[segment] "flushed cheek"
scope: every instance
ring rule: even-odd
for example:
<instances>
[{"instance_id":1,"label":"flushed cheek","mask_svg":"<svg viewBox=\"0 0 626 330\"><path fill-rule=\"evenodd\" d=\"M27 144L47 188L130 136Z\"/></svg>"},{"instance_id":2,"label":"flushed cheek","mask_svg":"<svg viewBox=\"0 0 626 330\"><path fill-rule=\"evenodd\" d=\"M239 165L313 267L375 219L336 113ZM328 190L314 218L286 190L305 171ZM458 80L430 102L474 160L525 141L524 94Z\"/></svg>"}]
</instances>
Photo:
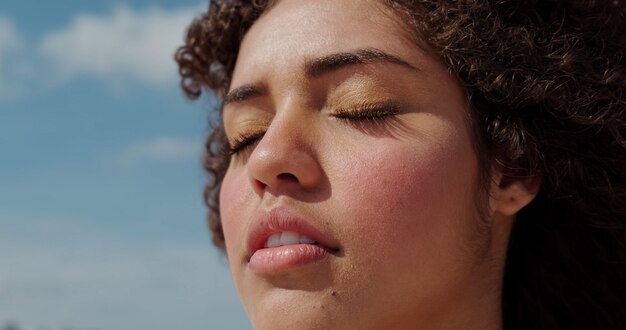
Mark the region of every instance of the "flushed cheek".
<instances>
[{"instance_id":1,"label":"flushed cheek","mask_svg":"<svg viewBox=\"0 0 626 330\"><path fill-rule=\"evenodd\" d=\"M378 247L378 252L393 254L398 246L420 246L435 250L439 244L447 244L446 239L462 230L461 219L467 209L470 188L472 184L471 174L475 167L473 157L459 146L450 143L445 149L437 145L419 145L413 146L385 146L379 150L368 150L366 159L355 159L349 166L352 170L342 181L343 187L337 187L339 202L345 205L352 205L342 217L348 222L346 229L361 237L368 237L368 248Z\"/></svg>"},{"instance_id":2,"label":"flushed cheek","mask_svg":"<svg viewBox=\"0 0 626 330\"><path fill-rule=\"evenodd\" d=\"M441 308L442 303L435 303L435 298L445 300L453 296L458 289L455 285L466 275L472 261L464 259L462 247L468 233L465 219L470 196L467 192L472 185L472 156L453 143L444 146L426 143L392 144L376 145L371 143L341 166L352 169L332 187L335 194L334 209L345 257L339 268L341 286L354 295L352 299L356 302L378 301L379 306L404 306L405 310L395 309L389 311L390 315L415 312L414 308L427 315Z\"/></svg>"},{"instance_id":3,"label":"flushed cheek","mask_svg":"<svg viewBox=\"0 0 626 330\"><path fill-rule=\"evenodd\" d=\"M242 242L244 242L243 235L246 224L244 215L247 207L251 206L249 197L250 189L247 189L248 181L245 172L229 169L222 183L219 200L221 218L223 231L226 243L227 253L233 267L237 264L232 258L237 258L242 248Z\"/></svg>"}]
</instances>

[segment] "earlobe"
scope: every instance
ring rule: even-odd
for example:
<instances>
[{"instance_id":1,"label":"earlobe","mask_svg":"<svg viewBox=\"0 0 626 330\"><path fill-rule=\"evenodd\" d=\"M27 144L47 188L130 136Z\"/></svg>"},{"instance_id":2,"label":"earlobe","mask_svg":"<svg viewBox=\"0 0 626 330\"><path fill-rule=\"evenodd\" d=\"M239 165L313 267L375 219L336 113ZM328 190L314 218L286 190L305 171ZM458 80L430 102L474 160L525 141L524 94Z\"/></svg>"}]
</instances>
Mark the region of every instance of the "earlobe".
<instances>
[{"instance_id":1,"label":"earlobe","mask_svg":"<svg viewBox=\"0 0 626 330\"><path fill-rule=\"evenodd\" d=\"M537 176L515 179L505 179L502 173L498 172L493 177L490 190L490 199L489 197L490 210L492 215L498 213L505 216L513 216L532 201L538 193L541 183L541 179Z\"/></svg>"}]
</instances>

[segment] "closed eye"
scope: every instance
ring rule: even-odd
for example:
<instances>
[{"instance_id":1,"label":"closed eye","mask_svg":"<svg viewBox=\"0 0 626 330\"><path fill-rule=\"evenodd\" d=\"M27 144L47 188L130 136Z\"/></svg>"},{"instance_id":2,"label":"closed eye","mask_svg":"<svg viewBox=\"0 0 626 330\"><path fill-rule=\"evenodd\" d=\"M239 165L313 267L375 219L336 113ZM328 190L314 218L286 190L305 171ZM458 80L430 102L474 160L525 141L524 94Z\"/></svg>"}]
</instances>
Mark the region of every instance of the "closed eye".
<instances>
[{"instance_id":1,"label":"closed eye","mask_svg":"<svg viewBox=\"0 0 626 330\"><path fill-rule=\"evenodd\" d=\"M233 141L229 146L226 152L230 156L239 154L254 146L264 136L265 132L257 132L249 134L244 134L240 135L236 138Z\"/></svg>"},{"instance_id":2,"label":"closed eye","mask_svg":"<svg viewBox=\"0 0 626 330\"><path fill-rule=\"evenodd\" d=\"M386 136L391 137L395 137L408 132L408 127L400 120L401 108L397 103L387 102L382 103L364 103L348 108L335 109L331 115L341 121L368 135L380 137Z\"/></svg>"},{"instance_id":3,"label":"closed eye","mask_svg":"<svg viewBox=\"0 0 626 330\"><path fill-rule=\"evenodd\" d=\"M372 103L364 103L348 108L340 108L335 110L332 114L333 117L343 120L360 122L361 121L377 121L400 114L399 108L396 104L390 103L382 103L378 104Z\"/></svg>"}]
</instances>

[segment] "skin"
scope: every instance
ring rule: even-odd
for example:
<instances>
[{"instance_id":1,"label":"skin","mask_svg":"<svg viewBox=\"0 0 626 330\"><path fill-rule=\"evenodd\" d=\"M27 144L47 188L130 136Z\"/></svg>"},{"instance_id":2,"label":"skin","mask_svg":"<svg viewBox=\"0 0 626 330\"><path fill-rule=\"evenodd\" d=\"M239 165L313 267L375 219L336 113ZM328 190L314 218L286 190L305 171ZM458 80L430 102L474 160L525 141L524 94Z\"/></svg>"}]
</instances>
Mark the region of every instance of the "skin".
<instances>
[{"instance_id":1,"label":"skin","mask_svg":"<svg viewBox=\"0 0 626 330\"><path fill-rule=\"evenodd\" d=\"M505 187L498 185L499 173L495 170L490 192L479 190L478 163L469 127L467 98L461 86L437 58L418 46L393 14L376 1L318 1L282 1L262 16L244 37L231 84L231 91L243 86L257 86L261 92L250 97L228 101L223 110L224 127L231 143L243 135L264 134L233 157L221 187L220 204L227 251L234 281L255 329L501 329L500 300L506 246L515 212L533 198L525 185L514 182ZM246 246L255 216L277 207L292 209L336 243L339 251L322 260L270 275L257 273L249 266ZM310 78L304 65L324 56L358 49L377 49L403 60L408 65L386 62L347 65ZM337 118L346 108L358 113L365 104L397 104L399 113L374 121Z\"/></svg>"}]
</instances>

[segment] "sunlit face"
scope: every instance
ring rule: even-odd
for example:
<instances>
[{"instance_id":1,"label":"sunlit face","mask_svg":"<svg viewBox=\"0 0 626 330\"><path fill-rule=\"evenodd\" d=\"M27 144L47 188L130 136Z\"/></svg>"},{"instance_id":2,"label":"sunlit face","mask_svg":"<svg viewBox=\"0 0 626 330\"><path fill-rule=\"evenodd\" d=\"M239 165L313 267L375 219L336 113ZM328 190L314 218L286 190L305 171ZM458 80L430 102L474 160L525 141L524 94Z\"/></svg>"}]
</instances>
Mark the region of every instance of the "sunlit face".
<instances>
[{"instance_id":1,"label":"sunlit face","mask_svg":"<svg viewBox=\"0 0 626 330\"><path fill-rule=\"evenodd\" d=\"M234 152L221 188L220 205L227 252L236 286L255 329L341 329L439 328L454 321L482 317L471 308L498 302L502 260L493 257L490 231L483 228L488 221L480 218L476 207L486 199L479 191L477 156L472 145L467 115L468 107L465 93L444 65L413 42L396 17L378 2L325 0L321 1L281 1L254 24L243 41L223 113L225 130Z\"/></svg>"}]
</instances>

